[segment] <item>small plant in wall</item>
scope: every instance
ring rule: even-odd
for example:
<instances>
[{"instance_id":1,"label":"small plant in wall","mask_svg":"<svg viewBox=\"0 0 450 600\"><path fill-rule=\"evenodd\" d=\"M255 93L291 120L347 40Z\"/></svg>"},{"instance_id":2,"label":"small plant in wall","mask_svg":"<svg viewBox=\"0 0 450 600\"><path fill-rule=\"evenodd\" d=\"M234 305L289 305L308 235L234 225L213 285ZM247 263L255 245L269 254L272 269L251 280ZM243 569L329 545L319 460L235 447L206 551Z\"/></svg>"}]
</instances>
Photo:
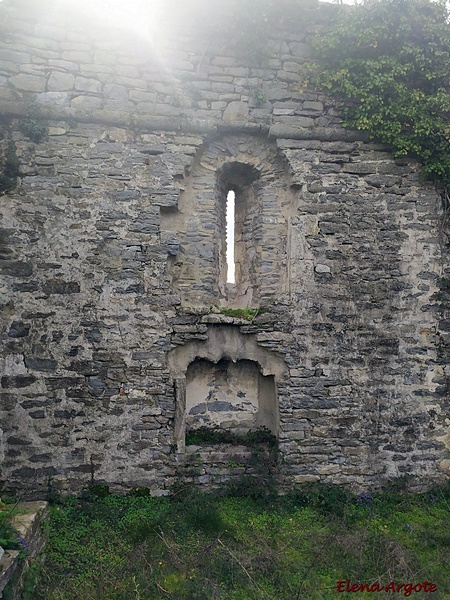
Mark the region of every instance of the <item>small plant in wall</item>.
<instances>
[{"instance_id":1,"label":"small plant in wall","mask_svg":"<svg viewBox=\"0 0 450 600\"><path fill-rule=\"evenodd\" d=\"M412 156L421 163L424 176L446 186L450 185L450 88L448 75L450 70L450 27L448 10L445 2L425 0L363 0L362 4L354 7L342 6L336 22L315 40L316 59L310 80L319 88L339 101L344 126L367 131L373 139L391 145L397 157Z\"/></svg>"},{"instance_id":2,"label":"small plant in wall","mask_svg":"<svg viewBox=\"0 0 450 600\"><path fill-rule=\"evenodd\" d=\"M264 89L256 89L253 95L253 102L256 107L259 107L266 103L267 98L266 95L263 90Z\"/></svg>"},{"instance_id":3,"label":"small plant in wall","mask_svg":"<svg viewBox=\"0 0 450 600\"><path fill-rule=\"evenodd\" d=\"M40 112L38 107L34 104L28 105L26 117L21 120L19 124L19 127L22 133L32 141L36 143L43 141L48 134L49 126L48 120L43 117Z\"/></svg>"},{"instance_id":4,"label":"small plant in wall","mask_svg":"<svg viewBox=\"0 0 450 600\"><path fill-rule=\"evenodd\" d=\"M262 313L262 309L258 308L246 308L248 309L240 308L238 309L226 308L219 309L219 313L229 317L243 319L249 321L253 321L257 315Z\"/></svg>"},{"instance_id":5,"label":"small plant in wall","mask_svg":"<svg viewBox=\"0 0 450 600\"><path fill-rule=\"evenodd\" d=\"M17 503L11 505L7 505L0 502L1 505L0 510L0 547L4 550L19 550L20 559L24 557L29 549L27 544L23 537L21 537L11 522L12 518L20 512L16 507Z\"/></svg>"},{"instance_id":6,"label":"small plant in wall","mask_svg":"<svg viewBox=\"0 0 450 600\"><path fill-rule=\"evenodd\" d=\"M260 427L255 430L251 430L244 434L238 434L226 429L220 429L216 427L210 427L202 426L197 429L187 432L186 437L186 445L215 445L219 444L240 445L246 446L252 448L258 448L262 446L269 448L277 448L278 441L275 435L266 427Z\"/></svg>"}]
</instances>

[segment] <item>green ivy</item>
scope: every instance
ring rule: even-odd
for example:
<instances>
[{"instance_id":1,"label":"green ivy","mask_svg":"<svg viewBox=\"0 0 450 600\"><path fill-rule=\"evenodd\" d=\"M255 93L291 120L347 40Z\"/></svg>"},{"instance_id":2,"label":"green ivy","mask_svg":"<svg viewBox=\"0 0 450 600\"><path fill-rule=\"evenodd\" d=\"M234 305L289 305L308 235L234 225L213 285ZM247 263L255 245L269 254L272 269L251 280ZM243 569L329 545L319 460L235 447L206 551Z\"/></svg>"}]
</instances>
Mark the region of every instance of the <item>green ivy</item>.
<instances>
[{"instance_id":1,"label":"green ivy","mask_svg":"<svg viewBox=\"0 0 450 600\"><path fill-rule=\"evenodd\" d=\"M429 0L363 0L363 4L353 7L341 7L336 23L315 40L316 61L312 68L312 81L322 90L340 101L344 126L368 131L372 139L391 145L397 157L410 156L422 162L424 176L446 185L450 185L450 79L450 33L449 14L444 1L433 2Z\"/></svg>"},{"instance_id":2,"label":"green ivy","mask_svg":"<svg viewBox=\"0 0 450 600\"><path fill-rule=\"evenodd\" d=\"M0 126L0 139L3 138L2 143L0 143L0 195L4 194L14 189L17 183L17 178L19 174L19 161L16 152L16 147L10 136L10 132L7 126Z\"/></svg>"}]
</instances>

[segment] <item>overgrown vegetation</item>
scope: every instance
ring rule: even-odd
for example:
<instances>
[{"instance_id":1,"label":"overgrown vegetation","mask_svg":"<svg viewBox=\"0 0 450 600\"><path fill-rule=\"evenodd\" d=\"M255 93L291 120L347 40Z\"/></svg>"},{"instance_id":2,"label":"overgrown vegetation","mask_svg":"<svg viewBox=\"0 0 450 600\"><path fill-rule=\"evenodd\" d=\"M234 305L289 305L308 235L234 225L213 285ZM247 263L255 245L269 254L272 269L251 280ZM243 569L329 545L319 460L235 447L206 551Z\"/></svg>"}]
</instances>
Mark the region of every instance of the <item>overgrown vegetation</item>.
<instances>
[{"instance_id":1,"label":"overgrown vegetation","mask_svg":"<svg viewBox=\"0 0 450 600\"><path fill-rule=\"evenodd\" d=\"M16 503L10 504L5 504L0 501L0 546L5 550L17 550L22 551L26 550L23 544L22 539L16 529L13 525L11 519L19 512L16 507Z\"/></svg>"},{"instance_id":2,"label":"overgrown vegetation","mask_svg":"<svg viewBox=\"0 0 450 600\"><path fill-rule=\"evenodd\" d=\"M100 493L94 488L81 499L70 497L52 506L46 561L31 573L24 600L134 599L147 600L167 599L180 600L277 600L349 598L372 598L373 593L337 593L337 581L348 579L353 582L388 584L392 581L405 584L429 581L437 585L436 599L450 596L449 567L450 523L448 519L450 488L414 495L398 493L352 495L336 486L307 485L274 501L198 494L189 489L173 498L154 498L142 495L123 497ZM406 593L390 594L391 598L404 598Z\"/></svg>"},{"instance_id":3,"label":"overgrown vegetation","mask_svg":"<svg viewBox=\"0 0 450 600\"><path fill-rule=\"evenodd\" d=\"M276 448L278 444L276 436L266 427L260 427L255 430L251 430L244 434L238 434L233 432L228 429L220 429L216 427L209 427L203 426L186 433L186 445L193 445L225 444L236 445L242 445L254 448L258 448L262 445L268 448Z\"/></svg>"},{"instance_id":4,"label":"overgrown vegetation","mask_svg":"<svg viewBox=\"0 0 450 600\"><path fill-rule=\"evenodd\" d=\"M228 308L220 308L219 313L230 317L244 319L250 321L252 321L258 314L262 314L262 309L258 308L240 308L236 309Z\"/></svg>"},{"instance_id":5,"label":"overgrown vegetation","mask_svg":"<svg viewBox=\"0 0 450 600\"><path fill-rule=\"evenodd\" d=\"M27 108L27 116L19 121L19 127L23 134L29 138L32 141L36 143L43 141L48 134L49 126L49 121L41 116L38 106L34 104L30 104Z\"/></svg>"},{"instance_id":6,"label":"overgrown vegetation","mask_svg":"<svg viewBox=\"0 0 450 600\"><path fill-rule=\"evenodd\" d=\"M0 145L0 195L7 193L15 188L17 183L17 178L19 174L19 162L16 153L16 148L14 142L11 140L6 139L2 149ZM0 136L1 138L1 131Z\"/></svg>"},{"instance_id":7,"label":"overgrown vegetation","mask_svg":"<svg viewBox=\"0 0 450 600\"><path fill-rule=\"evenodd\" d=\"M342 7L340 15L333 27L322 34L315 42L317 57L311 80L327 93L339 99L345 126L368 131L372 138L392 146L397 157L409 155L422 163L424 176L446 185L450 185L450 84L448 75L450 71L450 27L447 7L444 1L416 0L365 0L356 7Z\"/></svg>"},{"instance_id":8,"label":"overgrown vegetation","mask_svg":"<svg viewBox=\"0 0 450 600\"><path fill-rule=\"evenodd\" d=\"M260 107L264 105L267 100L266 94L262 88L258 88L260 89L255 90L253 94L253 102L256 107Z\"/></svg>"},{"instance_id":9,"label":"overgrown vegetation","mask_svg":"<svg viewBox=\"0 0 450 600\"><path fill-rule=\"evenodd\" d=\"M227 466L238 471L240 475L235 474L225 487L228 493L238 497L247 497L255 499L261 499L276 498L278 494L279 462L279 454L278 439L268 428L263 426L249 431L244 434L239 434L226 429L201 426L203 427L186 432L186 445L212 446L217 445L245 446L250 452L250 456L246 456L244 463L236 462L236 455L233 460L228 461ZM186 462L184 476L188 476L192 481L196 481L200 474L199 469L202 464L201 456L193 454L191 458L191 463ZM175 487L184 489L185 485L182 478ZM219 475L216 481L220 481Z\"/></svg>"}]
</instances>

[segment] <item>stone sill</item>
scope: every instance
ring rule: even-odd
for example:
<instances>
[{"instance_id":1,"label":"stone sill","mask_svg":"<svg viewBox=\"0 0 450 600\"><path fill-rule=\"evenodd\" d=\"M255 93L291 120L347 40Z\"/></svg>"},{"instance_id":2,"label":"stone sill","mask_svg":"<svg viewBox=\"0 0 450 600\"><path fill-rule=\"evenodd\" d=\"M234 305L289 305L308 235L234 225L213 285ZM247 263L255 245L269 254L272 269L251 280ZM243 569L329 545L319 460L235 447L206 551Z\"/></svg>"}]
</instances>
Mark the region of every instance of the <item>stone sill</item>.
<instances>
[{"instance_id":1,"label":"stone sill","mask_svg":"<svg viewBox=\"0 0 450 600\"><path fill-rule=\"evenodd\" d=\"M210 314L203 316L200 320L201 323L212 324L221 324L244 325L248 325L253 322L244 318L238 317L234 317L218 313L210 313Z\"/></svg>"},{"instance_id":2,"label":"stone sill","mask_svg":"<svg viewBox=\"0 0 450 600\"><path fill-rule=\"evenodd\" d=\"M203 461L207 463L226 463L230 462L243 463L247 463L251 460L254 451L246 445L218 444L210 445L204 444L206 445L190 445L186 446L184 456L186 460L193 456L199 457Z\"/></svg>"},{"instance_id":3,"label":"stone sill","mask_svg":"<svg viewBox=\"0 0 450 600\"><path fill-rule=\"evenodd\" d=\"M30 549L24 561L19 560L19 551L15 550L5 550L5 554L0 561L0 598L2 598L4 589L14 576L13 587L11 596L12 600L21 598L21 587L24 574L30 565L31 561L43 550L46 542L46 535L41 526L48 519L48 503L43 501L36 501L32 502L25 502L18 504L17 509L24 512L15 516L11 520L12 524L16 529L21 537L23 537Z\"/></svg>"}]
</instances>

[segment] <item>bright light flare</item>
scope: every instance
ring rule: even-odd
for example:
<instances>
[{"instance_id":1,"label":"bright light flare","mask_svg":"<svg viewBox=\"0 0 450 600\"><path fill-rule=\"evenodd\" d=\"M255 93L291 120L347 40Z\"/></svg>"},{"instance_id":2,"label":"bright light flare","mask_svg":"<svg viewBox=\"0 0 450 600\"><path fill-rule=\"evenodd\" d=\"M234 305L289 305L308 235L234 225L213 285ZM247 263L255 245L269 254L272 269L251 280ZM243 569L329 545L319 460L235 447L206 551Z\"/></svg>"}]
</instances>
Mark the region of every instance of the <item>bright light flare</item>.
<instances>
[{"instance_id":1,"label":"bright light flare","mask_svg":"<svg viewBox=\"0 0 450 600\"><path fill-rule=\"evenodd\" d=\"M235 264L234 255L235 233L235 191L229 191L227 195L226 208L226 251L227 273L227 283L235 283Z\"/></svg>"}]
</instances>

